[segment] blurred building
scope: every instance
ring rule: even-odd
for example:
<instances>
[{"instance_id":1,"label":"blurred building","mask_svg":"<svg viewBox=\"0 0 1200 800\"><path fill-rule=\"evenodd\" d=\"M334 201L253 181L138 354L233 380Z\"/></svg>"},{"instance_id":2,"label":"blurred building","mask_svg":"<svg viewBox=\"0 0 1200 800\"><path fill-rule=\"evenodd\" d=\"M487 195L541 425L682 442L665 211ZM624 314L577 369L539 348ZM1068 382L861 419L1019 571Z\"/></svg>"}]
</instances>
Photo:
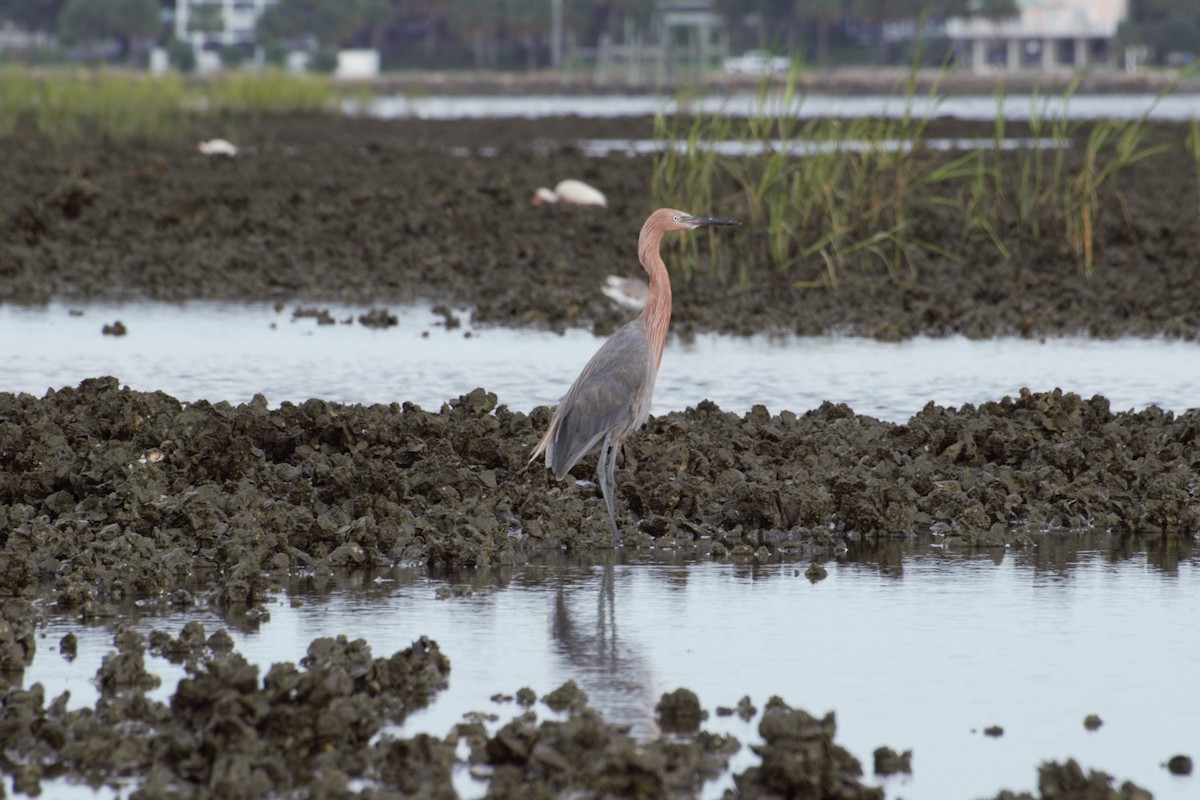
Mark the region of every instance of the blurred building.
<instances>
[{"instance_id":1,"label":"blurred building","mask_svg":"<svg viewBox=\"0 0 1200 800\"><path fill-rule=\"evenodd\" d=\"M1078 69L1094 65L1112 66L1118 61L1114 42L1118 25L1127 17L1129 0L1018 0L1020 17L995 21L979 17L949 19L946 25L946 34L953 42L962 63L976 72L1030 70Z\"/></svg>"},{"instance_id":2,"label":"blurred building","mask_svg":"<svg viewBox=\"0 0 1200 800\"><path fill-rule=\"evenodd\" d=\"M45 31L28 31L7 20L0 20L0 52L32 53L36 51L53 49L58 43L57 37Z\"/></svg>"},{"instance_id":3,"label":"blurred building","mask_svg":"<svg viewBox=\"0 0 1200 800\"><path fill-rule=\"evenodd\" d=\"M220 46L244 46L252 49L256 42L256 30L258 19L267 8L276 4L279 0L177 0L174 18L175 35L178 40L191 42L198 51L211 50Z\"/></svg>"}]
</instances>

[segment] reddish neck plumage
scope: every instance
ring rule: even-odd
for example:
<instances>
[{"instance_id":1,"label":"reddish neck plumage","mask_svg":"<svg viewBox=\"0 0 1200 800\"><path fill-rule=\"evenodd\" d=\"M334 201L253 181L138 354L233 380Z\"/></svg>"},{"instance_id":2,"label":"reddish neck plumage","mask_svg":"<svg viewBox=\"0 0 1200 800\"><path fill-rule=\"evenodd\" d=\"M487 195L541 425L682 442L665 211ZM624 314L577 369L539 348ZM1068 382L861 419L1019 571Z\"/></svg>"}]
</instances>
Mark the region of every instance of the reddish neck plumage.
<instances>
[{"instance_id":1,"label":"reddish neck plumage","mask_svg":"<svg viewBox=\"0 0 1200 800\"><path fill-rule=\"evenodd\" d=\"M646 304L639 317L643 325L654 356L656 372L660 364L671 315L672 299L669 277L660 253L660 242L663 234L648 220L639 237L638 255L641 263L649 275L649 294Z\"/></svg>"}]
</instances>

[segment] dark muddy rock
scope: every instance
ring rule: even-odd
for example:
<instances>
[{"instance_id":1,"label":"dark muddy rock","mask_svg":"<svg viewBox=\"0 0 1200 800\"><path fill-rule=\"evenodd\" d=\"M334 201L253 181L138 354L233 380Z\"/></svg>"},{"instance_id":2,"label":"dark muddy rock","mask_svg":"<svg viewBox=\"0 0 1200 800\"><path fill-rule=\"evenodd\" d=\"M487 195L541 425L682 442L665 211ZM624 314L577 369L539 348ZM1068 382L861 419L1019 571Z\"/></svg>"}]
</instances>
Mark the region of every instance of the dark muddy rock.
<instances>
[{"instance_id":1,"label":"dark muddy rock","mask_svg":"<svg viewBox=\"0 0 1200 800\"><path fill-rule=\"evenodd\" d=\"M300 319L314 319L319 326L335 325L337 321L328 309L311 307L297 307L293 312L292 317L293 321Z\"/></svg>"},{"instance_id":2,"label":"dark muddy rock","mask_svg":"<svg viewBox=\"0 0 1200 800\"><path fill-rule=\"evenodd\" d=\"M451 779L453 768L458 762L455 742L440 739L424 734L418 734L410 739L390 740L375 748L379 755L379 775L381 786L393 788L399 795L383 790L379 792L379 797L419 798L423 800L456 800L459 796L453 786Z\"/></svg>"},{"instance_id":3,"label":"dark muddy rock","mask_svg":"<svg viewBox=\"0 0 1200 800\"><path fill-rule=\"evenodd\" d=\"M52 299L126 298L317 301L393 304L418 297L472 309L475 324L609 330L628 317L598 291L607 274L641 275L635 252L636 234L654 202L648 190L655 165L652 156L591 158L575 145L581 139L653 138L655 125L649 118L450 121L351 119L313 115L226 120L251 154L216 166L193 149L214 123L178 142L158 145L87 140L63 149L31 136L9 136L0 150L0 172L23 191L0 195L0 300L37 303ZM896 277L874 263L848 264L834 290L819 285L827 267L816 254L786 275L764 261L766 232L735 199L717 212L749 223L728 238L717 262L702 261L690 279L676 276L675 323L677 332L716 330L742 334L771 330L813 334L837 330L889 340L917 335L1163 335L1195 339L1200 333L1200 311L1192 300L1200 273L1194 160L1184 146L1186 126L1155 122L1145 144L1163 148L1121 173L1117 194L1101 201L1096 220L1096 267L1092 277L1081 276L1079 261L1056 235L1023 242L1015 217L990 220L1014 251L1003 258L983 231L963 231L961 211L933 206L911 210L911 234L958 254L954 259L928 252L910 273ZM565 176L577 176L602 188L611 200L609 209L531 205L533 190ZM927 136L993 136L992 124L934 119ZM1078 167L1089 131L1085 124L1077 133L1079 145L1066 151L1067 169ZM495 157L461 157L451 149L477 150L494 147ZM1009 135L1029 136L1028 126L1012 121ZM969 185L946 190L968 201Z\"/></svg>"},{"instance_id":4,"label":"dark muddy rock","mask_svg":"<svg viewBox=\"0 0 1200 800\"><path fill-rule=\"evenodd\" d=\"M753 705L749 696L743 696L737 704L736 711L739 717L744 721L750 721L758 712L757 707Z\"/></svg>"},{"instance_id":5,"label":"dark muddy rock","mask_svg":"<svg viewBox=\"0 0 1200 800\"><path fill-rule=\"evenodd\" d=\"M72 661L77 657L78 647L78 641L74 632L69 632L60 639L60 652L65 659Z\"/></svg>"},{"instance_id":6,"label":"dark muddy rock","mask_svg":"<svg viewBox=\"0 0 1200 800\"><path fill-rule=\"evenodd\" d=\"M434 314L440 315L443 319L442 325L448 330L453 330L462 326L462 319L451 309L447 306L442 304L437 304L431 309Z\"/></svg>"},{"instance_id":7,"label":"dark muddy rock","mask_svg":"<svg viewBox=\"0 0 1200 800\"><path fill-rule=\"evenodd\" d=\"M389 327L398 325L399 321L397 317L386 309L371 309L370 311L358 317L359 323L366 327L383 329Z\"/></svg>"},{"instance_id":8,"label":"dark muddy rock","mask_svg":"<svg viewBox=\"0 0 1200 800\"><path fill-rule=\"evenodd\" d=\"M119 626L113 638L123 668L107 658L96 674L101 695L93 708L69 710L67 692L47 703L42 685L0 687L0 772L12 777L14 790L36 796L48 778L99 785L135 781L134 798L303 796L351 797L352 781L368 787L368 795L383 800L405 797L456 798L451 779L461 741L469 745L471 774L486 784L488 797L695 797L704 783L724 773L741 744L733 737L697 730L687 735L636 741L625 726L608 725L572 682L546 695L545 701L561 709L559 719L539 721L534 710L527 709L489 735L485 722L497 720L494 714L472 714L442 738L421 734L401 739L381 730L386 722L398 723L446 685L450 664L435 643L424 638L388 658L374 658L365 643L340 637L313 640L299 666L275 663L263 676L220 638L192 622L176 637L157 631L150 637L150 649L185 661L186 675L167 704L146 698L143 662L146 642L138 632ZM883 798L883 791L860 784L861 764L833 741L836 729L832 712L821 720L772 697L758 726L765 743L753 748L762 761L734 776L740 797ZM1117 792L1104 772L1084 774L1075 763L1044 765L1039 778L1040 798L1144 800L1148 795L1128 782ZM695 711L694 694L681 689L667 697ZM533 704L532 689L516 693L521 704ZM1005 792L997 800L1017 800L1018 796Z\"/></svg>"},{"instance_id":9,"label":"dark muddy rock","mask_svg":"<svg viewBox=\"0 0 1200 800\"><path fill-rule=\"evenodd\" d=\"M1170 773L1176 775L1190 775L1193 770L1193 762L1190 756L1182 755L1176 755L1169 759L1166 766Z\"/></svg>"},{"instance_id":10,"label":"dark muddy rock","mask_svg":"<svg viewBox=\"0 0 1200 800\"><path fill-rule=\"evenodd\" d=\"M1103 724L1102 720L1097 714L1089 714L1084 718L1084 728L1090 731L1098 730Z\"/></svg>"},{"instance_id":11,"label":"dark muddy rock","mask_svg":"<svg viewBox=\"0 0 1200 800\"><path fill-rule=\"evenodd\" d=\"M885 746L877 748L874 752L874 771L876 775L911 774L912 770L911 764L912 756L912 750L907 750L902 753L898 753L890 748Z\"/></svg>"},{"instance_id":12,"label":"dark muddy rock","mask_svg":"<svg viewBox=\"0 0 1200 800\"><path fill-rule=\"evenodd\" d=\"M97 784L125 776L138 776L143 783L134 796L252 798L287 793L303 785L315 796L344 795L350 777L393 779L402 784L417 776L436 774L446 755L422 740L416 743L432 760L416 770L408 770L412 752L384 737L373 740L386 722L399 722L445 686L450 664L434 642L424 639L388 658L373 658L365 643L342 638L314 640L300 666L276 663L260 681L258 668L207 640L208 653L186 664L188 677L182 679L168 705L147 699L142 636L123 628L116 633L117 656L106 658L96 677L102 693L94 709L66 710L66 693L46 706L41 686L7 689L0 698L0 767L12 775L34 763L46 773ZM203 633L186 629L178 641L196 651ZM20 773L26 786L34 788L42 774Z\"/></svg>"},{"instance_id":13,"label":"dark muddy rock","mask_svg":"<svg viewBox=\"0 0 1200 800\"><path fill-rule=\"evenodd\" d=\"M575 698L564 719L538 722L533 711L524 712L489 736L481 719L461 723L442 740L423 734L401 740L379 730L385 721L397 722L445 685L449 664L433 642L423 639L388 659L373 658L363 642L343 639L315 639L300 666L274 664L264 677L237 653L205 654L202 632L190 627L178 639L167 637L197 655L168 704L147 700L139 690L121 691L100 697L94 709L67 710L66 693L47 705L41 685L26 690L10 686L0 694L0 769L14 777L16 790L36 795L44 778L53 776L98 785L121 778L137 780L136 798L178 797L351 796L350 781L365 781L375 798L455 798L450 777L458 761L455 745L462 739L471 745L471 762L489 784L488 796L500 798L563 796L580 792L595 796L694 797L704 782L721 774L740 745L735 738L700 731L684 741L637 742L623 726L609 725L581 699L577 687L554 692ZM141 638L124 629L116 637L123 652L142 656Z\"/></svg>"},{"instance_id":14,"label":"dark muddy rock","mask_svg":"<svg viewBox=\"0 0 1200 800\"><path fill-rule=\"evenodd\" d=\"M655 709L656 715L660 728L664 731L674 733L691 733L698 730L701 722L708 718L708 712L703 709L696 694L685 688L680 688L672 692L663 694Z\"/></svg>"},{"instance_id":15,"label":"dark muddy rock","mask_svg":"<svg viewBox=\"0 0 1200 800\"><path fill-rule=\"evenodd\" d=\"M431 413L413 405L349 406L313 400L272 410L260 396L245 405L182 403L160 392L135 392L106 377L37 397L0 394L0 591L19 596L49 581L51 605L89 620L115 615L117 602L135 598L168 606L205 601L239 612L248 626L268 618L260 605L292 571L423 562L433 566L478 566L513 563L523 552L612 546L604 505L594 485L553 481L547 470L527 463L530 450L548 423L550 410L513 413L481 388ZM1099 530L1190 537L1200 524L1200 409L1177 416L1157 409L1112 413L1107 401L1054 391L955 409L929 405L903 425L882 422L829 403L801 415L757 409L739 417L708 403L653 419L626 443L626 466L617 477L618 513L627 547L655 543L636 523L650 515L660 520L672 547L763 562L846 539L940 532L949 546L1000 548L1046 530ZM589 457L573 473L589 479L595 464Z\"/></svg>"},{"instance_id":16,"label":"dark muddy rock","mask_svg":"<svg viewBox=\"0 0 1200 800\"><path fill-rule=\"evenodd\" d=\"M988 737L997 738L1004 736L1004 727L997 725L991 725L983 729L983 734Z\"/></svg>"},{"instance_id":17,"label":"dark muddy rock","mask_svg":"<svg viewBox=\"0 0 1200 800\"><path fill-rule=\"evenodd\" d=\"M542 700L547 706L556 711L564 711L580 709L587 705L587 695L573 680L569 680L561 686L546 695Z\"/></svg>"},{"instance_id":18,"label":"dark muddy rock","mask_svg":"<svg viewBox=\"0 0 1200 800\"><path fill-rule=\"evenodd\" d=\"M584 705L574 705L566 720L537 722L532 712L513 720L487 740L477 758L492 767L489 796L500 798L558 797L579 794L603 797L672 797L695 796L704 781L715 777L727 768L729 757L740 748L735 738L699 731L688 743L660 739L641 744L632 738L624 727L607 725L599 713ZM569 689L567 693L577 698L577 689Z\"/></svg>"},{"instance_id":19,"label":"dark muddy rock","mask_svg":"<svg viewBox=\"0 0 1200 800\"><path fill-rule=\"evenodd\" d=\"M881 788L864 786L859 780L862 774L861 764L848 752L833 742L837 727L832 712L820 720L799 709L793 709L778 698L771 698L765 708L758 728L765 744L751 746L762 759L761 766L752 767L734 776L739 796L745 798L804 797L868 799L882 800L884 793Z\"/></svg>"},{"instance_id":20,"label":"dark muddy rock","mask_svg":"<svg viewBox=\"0 0 1200 800\"><path fill-rule=\"evenodd\" d=\"M144 658L145 646L144 637L131 629L122 626L118 628L113 640L118 651L106 654L97 673L97 684L102 697L107 697L124 690L131 690L137 692L145 692L160 685L160 679L146 670Z\"/></svg>"},{"instance_id":21,"label":"dark muddy rock","mask_svg":"<svg viewBox=\"0 0 1200 800\"><path fill-rule=\"evenodd\" d=\"M1086 774L1077 762L1071 759L1065 763L1049 762L1039 767L1038 786L1038 796L1027 793L1016 794L1006 790L996 796L996 800L1151 800L1151 793L1126 780L1119 788L1113 786L1113 778L1104 772L1092 770Z\"/></svg>"},{"instance_id":22,"label":"dark muddy rock","mask_svg":"<svg viewBox=\"0 0 1200 800\"><path fill-rule=\"evenodd\" d=\"M0 688L8 685L9 677L19 680L25 668L32 663L36 650L36 641L35 632L39 617L33 605L26 600L9 599L0 602Z\"/></svg>"},{"instance_id":23,"label":"dark muddy rock","mask_svg":"<svg viewBox=\"0 0 1200 800\"><path fill-rule=\"evenodd\" d=\"M221 628L208 637L202 624L194 620L183 626L177 638L164 631L154 629L148 638L148 648L151 653L165 658L172 663L194 662L205 657L213 657L228 654L233 650L233 640L227 631Z\"/></svg>"}]
</instances>

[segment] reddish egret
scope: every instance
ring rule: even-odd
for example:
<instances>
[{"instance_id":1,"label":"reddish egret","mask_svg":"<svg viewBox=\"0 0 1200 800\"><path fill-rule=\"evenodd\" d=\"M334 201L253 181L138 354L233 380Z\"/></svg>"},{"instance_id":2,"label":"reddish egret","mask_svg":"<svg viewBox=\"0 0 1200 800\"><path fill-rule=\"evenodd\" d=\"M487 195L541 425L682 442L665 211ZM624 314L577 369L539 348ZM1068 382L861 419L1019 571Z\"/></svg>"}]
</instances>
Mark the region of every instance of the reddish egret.
<instances>
[{"instance_id":1,"label":"reddish egret","mask_svg":"<svg viewBox=\"0 0 1200 800\"><path fill-rule=\"evenodd\" d=\"M642 227L638 243L638 257L649 276L649 295L640 315L617 330L594 355L560 401L548 429L536 447L531 461L544 452L546 463L557 479L563 479L577 462L599 444L597 475L614 536L620 538L614 508L614 473L618 448L627 436L645 423L650 411L652 395L669 324L671 312L671 287L659 245L664 234L673 231L689 231L700 227L741 225L737 221L693 216L674 209L660 209L651 214Z\"/></svg>"},{"instance_id":2,"label":"reddish egret","mask_svg":"<svg viewBox=\"0 0 1200 800\"><path fill-rule=\"evenodd\" d=\"M534 205L539 205L544 202L555 203L560 202L582 205L608 206L605 195L593 187L578 180L568 179L558 183L553 190L543 187L536 190L533 201Z\"/></svg>"}]
</instances>

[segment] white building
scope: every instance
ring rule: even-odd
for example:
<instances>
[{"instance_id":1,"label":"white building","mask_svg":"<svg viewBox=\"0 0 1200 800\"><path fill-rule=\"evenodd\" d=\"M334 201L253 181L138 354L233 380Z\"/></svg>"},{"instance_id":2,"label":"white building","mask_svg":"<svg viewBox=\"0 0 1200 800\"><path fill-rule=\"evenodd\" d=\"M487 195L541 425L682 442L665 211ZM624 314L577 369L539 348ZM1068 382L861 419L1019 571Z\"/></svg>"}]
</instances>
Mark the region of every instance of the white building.
<instances>
[{"instance_id":1,"label":"white building","mask_svg":"<svg viewBox=\"0 0 1200 800\"><path fill-rule=\"evenodd\" d=\"M1018 0L1020 17L995 22L980 18L953 18L947 21L946 31L963 60L974 72L1030 70L1078 69L1097 64L1112 66L1116 61L1113 43L1118 25L1127 17L1129 0Z\"/></svg>"},{"instance_id":2,"label":"white building","mask_svg":"<svg viewBox=\"0 0 1200 800\"><path fill-rule=\"evenodd\" d=\"M276 4L279 0L176 0L175 21L175 37L182 41L190 41L198 52L219 45L242 45L253 46L256 42L256 30L258 19L267 8ZM198 19L210 15L219 21L218 30L206 32L192 29Z\"/></svg>"}]
</instances>

